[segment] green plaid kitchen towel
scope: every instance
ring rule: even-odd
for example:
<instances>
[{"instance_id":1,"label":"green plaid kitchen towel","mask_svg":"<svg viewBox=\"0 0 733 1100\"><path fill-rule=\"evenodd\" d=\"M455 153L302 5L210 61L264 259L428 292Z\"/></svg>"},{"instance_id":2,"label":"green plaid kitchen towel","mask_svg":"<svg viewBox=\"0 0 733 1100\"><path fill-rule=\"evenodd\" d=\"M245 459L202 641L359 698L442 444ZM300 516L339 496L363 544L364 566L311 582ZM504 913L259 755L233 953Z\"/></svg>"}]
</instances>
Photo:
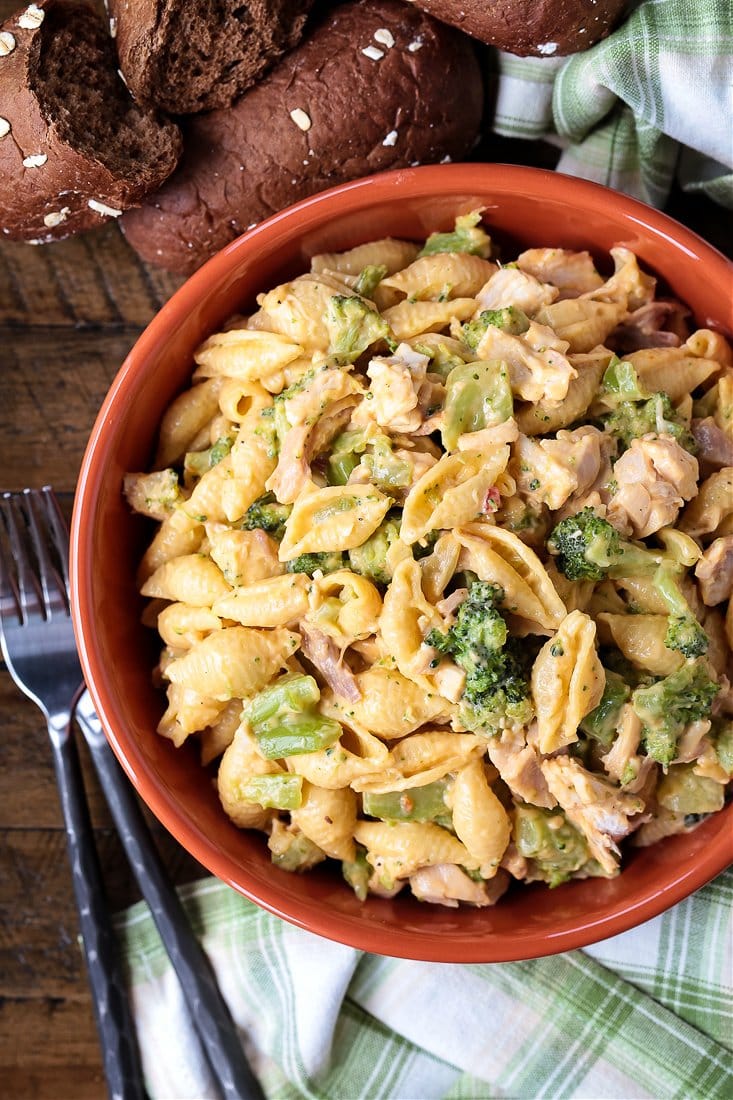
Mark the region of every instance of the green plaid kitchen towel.
<instances>
[{"instance_id":1,"label":"green plaid kitchen towel","mask_svg":"<svg viewBox=\"0 0 733 1100\"><path fill-rule=\"evenodd\" d=\"M705 192L716 201L733 208L733 0L644 0L614 34L586 51L567 58L552 57L554 43L544 44L546 57L519 58L501 52L497 57L496 103L492 129L502 136L554 140L563 148L557 170L601 182L657 206L663 206L675 176L685 189Z\"/></svg>"},{"instance_id":2,"label":"green plaid kitchen towel","mask_svg":"<svg viewBox=\"0 0 733 1100\"><path fill-rule=\"evenodd\" d=\"M731 1100L733 1089L733 868L663 915L634 930L579 951L522 963L467 965L420 963L364 954L303 931L269 915L215 879L205 879L181 890L185 906L210 958L253 1065L269 1098L280 1100L475 1100L562 1098L642 1100ZM219 1098L207 1071L180 990L144 902L122 914L119 925L129 967L133 1000L149 1095L155 1100Z\"/></svg>"}]
</instances>

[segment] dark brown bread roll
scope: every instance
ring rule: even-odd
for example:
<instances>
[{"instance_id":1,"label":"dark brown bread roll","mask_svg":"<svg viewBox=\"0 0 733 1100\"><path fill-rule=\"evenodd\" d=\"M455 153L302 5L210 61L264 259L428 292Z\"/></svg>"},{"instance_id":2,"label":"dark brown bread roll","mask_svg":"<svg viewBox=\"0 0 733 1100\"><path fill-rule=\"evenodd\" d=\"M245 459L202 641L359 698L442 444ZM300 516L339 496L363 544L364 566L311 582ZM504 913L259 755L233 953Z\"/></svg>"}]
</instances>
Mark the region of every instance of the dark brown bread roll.
<instances>
[{"instance_id":1,"label":"dark brown bread roll","mask_svg":"<svg viewBox=\"0 0 733 1100\"><path fill-rule=\"evenodd\" d=\"M395 0L358 0L333 10L276 68L231 108L187 120L185 135L185 154L180 168L156 195L121 220L127 238L145 260L187 274L249 226L293 202L335 184L384 169L465 156L480 131L483 97L481 74L470 40L423 13Z\"/></svg>"},{"instance_id":2,"label":"dark brown bread roll","mask_svg":"<svg viewBox=\"0 0 733 1100\"><path fill-rule=\"evenodd\" d=\"M134 104L117 74L115 53L101 18L88 5L41 0L8 19L0 29L0 229L5 237L44 243L99 224L140 201L172 172L182 149L179 128Z\"/></svg>"},{"instance_id":3,"label":"dark brown bread roll","mask_svg":"<svg viewBox=\"0 0 733 1100\"><path fill-rule=\"evenodd\" d=\"M191 113L228 106L259 79L268 68L299 41L312 0L108 0L110 27L116 42L120 66L131 92L139 102L155 106L174 115Z\"/></svg>"},{"instance_id":4,"label":"dark brown bread roll","mask_svg":"<svg viewBox=\"0 0 733 1100\"><path fill-rule=\"evenodd\" d=\"M558 56L583 51L608 34L619 20L628 4L628 0L407 0L437 18L457 27L483 42L517 55Z\"/></svg>"}]
</instances>

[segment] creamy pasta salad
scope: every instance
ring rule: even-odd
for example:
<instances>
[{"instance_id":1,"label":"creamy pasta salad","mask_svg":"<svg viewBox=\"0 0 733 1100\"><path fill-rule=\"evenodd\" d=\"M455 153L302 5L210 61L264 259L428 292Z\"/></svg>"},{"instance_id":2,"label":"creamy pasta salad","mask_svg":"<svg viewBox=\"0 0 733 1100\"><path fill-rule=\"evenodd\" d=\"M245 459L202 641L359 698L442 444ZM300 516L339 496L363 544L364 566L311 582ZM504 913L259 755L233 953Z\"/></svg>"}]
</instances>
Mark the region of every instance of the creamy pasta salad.
<instances>
[{"instance_id":1,"label":"creamy pasta salad","mask_svg":"<svg viewBox=\"0 0 733 1100\"><path fill-rule=\"evenodd\" d=\"M166 411L153 472L129 474L124 489L132 507L160 523L139 570L147 624L157 628L164 643L157 674L168 695L158 732L178 746L195 734L204 765L214 765L223 810L239 827L263 830L275 865L294 872L334 859L359 898L410 889L423 902L492 905L514 879L557 886L569 879L618 874L622 839L643 846L691 828L724 805L733 770L733 603L733 353L721 334L691 329L683 305L655 295L655 282L625 247L611 249L612 274L601 273L589 253L537 247L500 261L476 211L420 244L389 239L314 258L309 272L260 295L256 313L234 319L197 349L192 384Z\"/></svg>"}]
</instances>

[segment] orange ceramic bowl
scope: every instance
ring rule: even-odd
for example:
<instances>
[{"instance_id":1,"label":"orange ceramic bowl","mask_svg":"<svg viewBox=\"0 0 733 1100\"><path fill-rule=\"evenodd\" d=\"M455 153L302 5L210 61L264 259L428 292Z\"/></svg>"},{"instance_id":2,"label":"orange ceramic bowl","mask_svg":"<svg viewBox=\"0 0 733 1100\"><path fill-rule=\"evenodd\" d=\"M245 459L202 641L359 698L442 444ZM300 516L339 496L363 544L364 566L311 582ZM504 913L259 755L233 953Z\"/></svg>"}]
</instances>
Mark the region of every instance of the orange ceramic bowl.
<instances>
[{"instance_id":1,"label":"orange ceramic bowl","mask_svg":"<svg viewBox=\"0 0 733 1100\"><path fill-rule=\"evenodd\" d=\"M163 709L163 696L150 685L157 654L156 639L140 625L141 601L133 577L150 528L131 514L121 495L124 472L148 469L161 413L190 378L193 349L233 313L252 307L256 293L304 270L315 252L345 249L387 235L421 239L432 230L452 228L455 215L482 206L493 236L508 247L561 246L601 253L618 244L633 249L644 266L663 278L671 292L691 306L698 324L732 331L733 267L702 239L649 207L594 184L543 171L503 165L447 165L394 172L356 181L312 197L274 216L228 246L185 283L148 326L122 366L93 429L79 481L72 536L73 613L86 679L113 748L144 801L181 844L214 874L272 913L320 935L369 951L408 958L449 962L487 962L525 959L577 948L630 928L658 914L711 879L733 860L733 804L692 832L628 854L622 875L613 880L594 879L566 884L552 891L542 885L516 886L493 908L452 910L403 897L358 901L336 871L320 868L301 876L274 869L262 834L237 830L224 814L192 743L178 750L154 732Z\"/></svg>"}]
</instances>

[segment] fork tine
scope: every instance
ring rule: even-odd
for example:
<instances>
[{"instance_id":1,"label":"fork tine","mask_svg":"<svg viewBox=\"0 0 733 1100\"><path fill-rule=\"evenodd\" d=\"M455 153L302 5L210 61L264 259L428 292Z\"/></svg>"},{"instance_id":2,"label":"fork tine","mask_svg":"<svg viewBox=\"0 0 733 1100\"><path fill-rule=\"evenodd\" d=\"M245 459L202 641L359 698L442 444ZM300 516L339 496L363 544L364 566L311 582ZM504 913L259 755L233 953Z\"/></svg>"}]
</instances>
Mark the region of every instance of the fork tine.
<instances>
[{"instance_id":1,"label":"fork tine","mask_svg":"<svg viewBox=\"0 0 733 1100\"><path fill-rule=\"evenodd\" d=\"M9 539L7 525L4 519L6 508L4 496L0 498L0 622L5 618L8 622L21 619L20 600L15 569L12 563L12 553L9 547Z\"/></svg>"},{"instance_id":2,"label":"fork tine","mask_svg":"<svg viewBox=\"0 0 733 1100\"><path fill-rule=\"evenodd\" d=\"M23 621L35 618L43 617L43 596L33 569L30 564L28 552L27 519L21 506L22 493L4 492L0 504L6 528L12 559L15 565L15 576L20 614ZM12 578L12 572L6 561L5 566Z\"/></svg>"},{"instance_id":3,"label":"fork tine","mask_svg":"<svg viewBox=\"0 0 733 1100\"><path fill-rule=\"evenodd\" d=\"M61 569L61 579L68 599L70 590L69 575L69 532L57 498L51 486L44 486L41 492L49 532L51 536L51 540L58 558Z\"/></svg>"},{"instance_id":4,"label":"fork tine","mask_svg":"<svg viewBox=\"0 0 733 1100\"><path fill-rule=\"evenodd\" d=\"M50 518L53 513L53 507L49 507L51 492L50 487L40 490L24 489L23 494L25 499L31 539L38 566L38 571L47 617L51 618L56 614L68 614L65 582L61 580L57 566L49 551L49 535L55 548L58 552L56 531L50 526Z\"/></svg>"}]
</instances>

